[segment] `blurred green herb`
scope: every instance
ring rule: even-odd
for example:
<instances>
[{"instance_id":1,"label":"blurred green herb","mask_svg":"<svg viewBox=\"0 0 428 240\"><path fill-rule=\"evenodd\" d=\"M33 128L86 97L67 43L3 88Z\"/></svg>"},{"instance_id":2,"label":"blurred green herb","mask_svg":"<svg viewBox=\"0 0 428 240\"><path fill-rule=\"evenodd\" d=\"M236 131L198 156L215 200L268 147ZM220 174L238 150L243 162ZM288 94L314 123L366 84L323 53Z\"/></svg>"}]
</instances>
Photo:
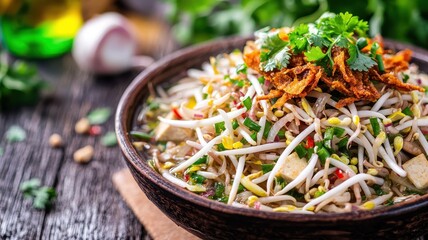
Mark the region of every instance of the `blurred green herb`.
<instances>
[{"instance_id":1,"label":"blurred green herb","mask_svg":"<svg viewBox=\"0 0 428 240\"><path fill-rule=\"evenodd\" d=\"M17 142L24 141L26 137L26 133L24 129L19 126L15 125L12 125L7 131L5 136L7 141L12 142Z\"/></svg>"},{"instance_id":2,"label":"blurred green herb","mask_svg":"<svg viewBox=\"0 0 428 240\"><path fill-rule=\"evenodd\" d=\"M91 111L87 116L88 119L91 125L96 125L105 123L107 121L111 114L111 112L110 108L105 107L103 108L98 108Z\"/></svg>"},{"instance_id":3,"label":"blurred green herb","mask_svg":"<svg viewBox=\"0 0 428 240\"><path fill-rule=\"evenodd\" d=\"M12 109L24 105L30 105L36 103L42 89L47 87L46 83L42 81L38 74L36 67L21 60L17 60L12 63L8 58L6 54L2 53L0 48L0 110L6 109L7 110Z\"/></svg>"},{"instance_id":4,"label":"blurred green herb","mask_svg":"<svg viewBox=\"0 0 428 240\"><path fill-rule=\"evenodd\" d=\"M31 179L29 180L24 182L20 185L20 189L23 193L25 197L31 199L33 202L33 207L37 209L45 209L51 206L57 194L55 190L56 189L50 188L52 187L41 186L40 180L38 179Z\"/></svg>"},{"instance_id":5,"label":"blurred green herb","mask_svg":"<svg viewBox=\"0 0 428 240\"><path fill-rule=\"evenodd\" d=\"M3 147L0 147L0 157L2 157L4 153L4 151Z\"/></svg>"},{"instance_id":6,"label":"blurred green herb","mask_svg":"<svg viewBox=\"0 0 428 240\"><path fill-rule=\"evenodd\" d=\"M183 1L177 0L164 0L169 7L168 17L173 26L173 31L178 41L185 45L203 41L218 37L237 34L244 35L250 35L256 30L268 26L274 27L291 26L297 26L303 23L309 23L314 21L327 11L338 13L347 11L369 22L371 27L370 32L372 36L380 33L385 37L405 42L410 42L428 49L428 6L424 0L409 1L401 0L372 0L350 1L320 0L295 0L291 1L275 0L240 0L236 1L194 0Z\"/></svg>"},{"instance_id":7,"label":"blurred green herb","mask_svg":"<svg viewBox=\"0 0 428 240\"><path fill-rule=\"evenodd\" d=\"M101 139L101 144L104 146L108 147L112 147L116 145L117 145L117 140L115 132L107 132Z\"/></svg>"}]
</instances>

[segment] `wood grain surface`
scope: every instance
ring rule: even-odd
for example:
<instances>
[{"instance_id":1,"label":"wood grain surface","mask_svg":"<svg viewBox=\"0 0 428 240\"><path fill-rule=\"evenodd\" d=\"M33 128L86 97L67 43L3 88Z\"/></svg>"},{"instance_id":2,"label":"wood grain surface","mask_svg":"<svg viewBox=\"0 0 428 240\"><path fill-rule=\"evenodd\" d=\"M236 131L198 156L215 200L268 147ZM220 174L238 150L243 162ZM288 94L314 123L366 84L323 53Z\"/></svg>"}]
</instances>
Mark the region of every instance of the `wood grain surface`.
<instances>
[{"instance_id":1,"label":"wood grain surface","mask_svg":"<svg viewBox=\"0 0 428 240\"><path fill-rule=\"evenodd\" d=\"M99 137L77 135L74 131L74 125L78 119L84 116L91 110L98 107L109 107L114 111L123 91L137 73L128 73L112 77L94 77L78 71L69 55L62 58L38 63L43 76L51 82L50 96L45 98L35 106L22 108L9 112L0 113L0 145L4 150L4 154L0 158L0 239L139 239L148 237L145 230L114 188L111 179L112 174L125 166L118 147L108 148L101 145ZM54 206L47 211L34 210L29 200L24 198L19 189L20 183L32 178L39 178L43 185L52 186L57 190L58 196ZM94 146L95 152L93 160L87 164L83 165L74 162L72 156L75 150L88 144ZM4 137L6 130L13 125L19 125L27 131L27 137L25 141L17 143L8 143ZM65 146L61 149L54 149L48 146L48 138L53 133L58 133L64 138ZM113 116L103 126L103 132L114 131Z\"/></svg>"}]
</instances>

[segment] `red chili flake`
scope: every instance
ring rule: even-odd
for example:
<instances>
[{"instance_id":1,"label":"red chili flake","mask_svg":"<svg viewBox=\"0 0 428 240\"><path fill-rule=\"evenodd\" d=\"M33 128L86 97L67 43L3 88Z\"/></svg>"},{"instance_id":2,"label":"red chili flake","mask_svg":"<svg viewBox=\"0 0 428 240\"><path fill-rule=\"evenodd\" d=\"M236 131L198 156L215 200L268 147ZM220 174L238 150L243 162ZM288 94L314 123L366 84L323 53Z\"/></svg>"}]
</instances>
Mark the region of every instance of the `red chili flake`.
<instances>
[{"instance_id":1,"label":"red chili flake","mask_svg":"<svg viewBox=\"0 0 428 240\"><path fill-rule=\"evenodd\" d=\"M335 175L339 178L337 179L343 179L345 176L344 172L340 169L336 169L335 171Z\"/></svg>"},{"instance_id":2,"label":"red chili flake","mask_svg":"<svg viewBox=\"0 0 428 240\"><path fill-rule=\"evenodd\" d=\"M307 142L306 147L307 149L312 148L315 146L314 139L310 136L307 137Z\"/></svg>"},{"instance_id":3,"label":"red chili flake","mask_svg":"<svg viewBox=\"0 0 428 240\"><path fill-rule=\"evenodd\" d=\"M190 177L190 175L189 174L185 174L184 177L184 179L187 183L189 181Z\"/></svg>"},{"instance_id":4,"label":"red chili flake","mask_svg":"<svg viewBox=\"0 0 428 240\"><path fill-rule=\"evenodd\" d=\"M172 111L179 120L183 119L182 118L182 117L178 111L178 109L176 108L172 108Z\"/></svg>"},{"instance_id":5,"label":"red chili flake","mask_svg":"<svg viewBox=\"0 0 428 240\"><path fill-rule=\"evenodd\" d=\"M91 126L89 130L89 134L92 136L97 136L101 134L102 132L102 128L98 125L95 125Z\"/></svg>"}]
</instances>

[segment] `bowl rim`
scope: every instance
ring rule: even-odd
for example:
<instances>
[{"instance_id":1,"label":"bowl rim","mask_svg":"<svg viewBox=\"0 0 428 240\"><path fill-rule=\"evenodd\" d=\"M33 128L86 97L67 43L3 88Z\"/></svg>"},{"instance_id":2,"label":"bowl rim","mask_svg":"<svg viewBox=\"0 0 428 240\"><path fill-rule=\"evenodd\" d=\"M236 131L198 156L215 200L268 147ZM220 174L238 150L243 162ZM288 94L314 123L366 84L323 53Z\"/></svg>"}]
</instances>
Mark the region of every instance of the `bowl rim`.
<instances>
[{"instance_id":1,"label":"bowl rim","mask_svg":"<svg viewBox=\"0 0 428 240\"><path fill-rule=\"evenodd\" d=\"M148 83L146 79L155 71L170 66L169 63L182 57L195 52L203 51L211 46L215 46L219 45L226 46L239 41L243 42L252 38L238 36L220 39L189 47L179 50L168 55L151 65L136 76L132 82L123 93L118 105L115 117L115 129L118 143L127 163L131 164L133 168L156 185L169 193L201 207L229 214L273 220L299 222L314 222L325 223L341 221L358 221L372 219L392 218L393 217L414 212L421 208L428 207L428 193L419 198L388 207L366 211L364 210L345 213L320 213L314 214L288 213L261 211L248 208L240 208L222 203L202 197L178 186L168 181L152 169L138 153L133 146L128 134L130 130L126 125L136 115L135 110L136 100L141 97L142 91ZM398 49L402 49L407 48L413 50L413 57L428 64L428 51L424 49L407 44L400 43L392 40L385 39L385 43L389 48Z\"/></svg>"}]
</instances>

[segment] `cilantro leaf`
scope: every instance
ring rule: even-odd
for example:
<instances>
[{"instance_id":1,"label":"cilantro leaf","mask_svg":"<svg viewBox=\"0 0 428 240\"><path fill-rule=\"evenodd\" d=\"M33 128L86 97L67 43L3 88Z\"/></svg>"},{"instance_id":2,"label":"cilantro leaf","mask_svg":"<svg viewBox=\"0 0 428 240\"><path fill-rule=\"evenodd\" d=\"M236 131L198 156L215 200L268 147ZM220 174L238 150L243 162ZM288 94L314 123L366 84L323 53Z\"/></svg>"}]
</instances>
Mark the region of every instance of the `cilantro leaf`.
<instances>
[{"instance_id":1,"label":"cilantro leaf","mask_svg":"<svg viewBox=\"0 0 428 240\"><path fill-rule=\"evenodd\" d=\"M15 125L13 125L8 129L6 133L6 137L7 141L12 142L20 142L25 140L26 138L26 133L24 129L19 126Z\"/></svg>"},{"instance_id":2,"label":"cilantro leaf","mask_svg":"<svg viewBox=\"0 0 428 240\"><path fill-rule=\"evenodd\" d=\"M20 189L23 193L26 198L30 198L33 202L33 207L37 209L45 209L51 206L57 194L55 190L56 189L50 188L52 187L41 186L40 180L38 179L31 179L29 180L24 182L20 185Z\"/></svg>"},{"instance_id":3,"label":"cilantro leaf","mask_svg":"<svg viewBox=\"0 0 428 240\"><path fill-rule=\"evenodd\" d=\"M316 46L315 47L311 47L311 49L303 54L307 57L308 62L309 61L314 62L322 60L325 56L326 58L326 53L323 53L322 49L320 47Z\"/></svg>"},{"instance_id":4,"label":"cilantro leaf","mask_svg":"<svg viewBox=\"0 0 428 240\"><path fill-rule=\"evenodd\" d=\"M375 65L376 65L376 62L370 57L363 53L361 53L356 45L350 45L348 51L350 56L348 60L347 61L348 64L352 70L362 71L366 71Z\"/></svg>"},{"instance_id":5,"label":"cilantro leaf","mask_svg":"<svg viewBox=\"0 0 428 240\"><path fill-rule=\"evenodd\" d=\"M105 123L107 121L111 114L111 109L106 107L102 108L98 108L91 111L87 116L88 120L89 120L90 124L94 125L101 124Z\"/></svg>"},{"instance_id":6,"label":"cilantro leaf","mask_svg":"<svg viewBox=\"0 0 428 240\"><path fill-rule=\"evenodd\" d=\"M289 35L290 44L293 49L294 54L295 53L299 53L306 49L309 42L308 40L309 40L306 36L309 32L309 28L307 24L301 24L292 31Z\"/></svg>"},{"instance_id":7,"label":"cilantro leaf","mask_svg":"<svg viewBox=\"0 0 428 240\"><path fill-rule=\"evenodd\" d=\"M286 67L289 62L291 55L288 46L289 42L283 41L280 37L278 31L268 32L262 35L259 35L263 37L259 39L261 43L260 66L262 70L266 72L280 69Z\"/></svg>"}]
</instances>

